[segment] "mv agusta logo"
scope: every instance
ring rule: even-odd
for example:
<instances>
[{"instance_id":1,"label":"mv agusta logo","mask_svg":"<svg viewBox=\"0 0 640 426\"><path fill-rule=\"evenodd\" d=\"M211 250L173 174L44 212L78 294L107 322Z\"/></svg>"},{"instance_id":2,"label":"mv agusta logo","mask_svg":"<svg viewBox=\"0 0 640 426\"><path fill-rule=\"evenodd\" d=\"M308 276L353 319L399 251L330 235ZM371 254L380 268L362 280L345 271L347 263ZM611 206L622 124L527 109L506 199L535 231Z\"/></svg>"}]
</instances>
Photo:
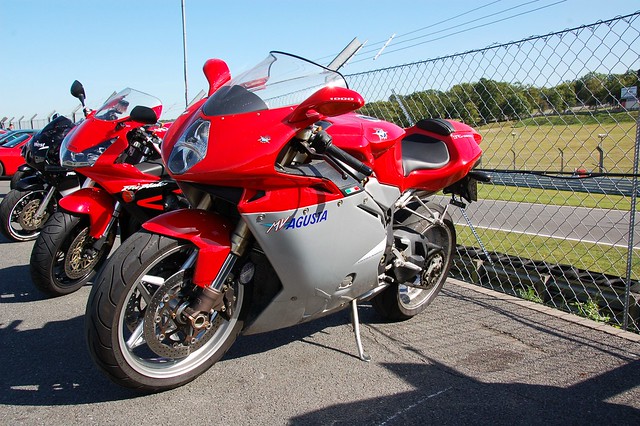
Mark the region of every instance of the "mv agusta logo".
<instances>
[{"instance_id":1,"label":"mv agusta logo","mask_svg":"<svg viewBox=\"0 0 640 426\"><path fill-rule=\"evenodd\" d=\"M283 229L287 230L292 229L297 229L307 227L327 220L328 214L327 210L325 210L320 212L297 216L288 216L271 223L265 223L264 226L268 227L267 234L272 232L277 232Z\"/></svg>"},{"instance_id":2,"label":"mv agusta logo","mask_svg":"<svg viewBox=\"0 0 640 426\"><path fill-rule=\"evenodd\" d=\"M383 140L387 140L388 136L387 132L384 130L379 128L375 128L377 129L374 129L374 135L378 136L381 141Z\"/></svg>"}]
</instances>

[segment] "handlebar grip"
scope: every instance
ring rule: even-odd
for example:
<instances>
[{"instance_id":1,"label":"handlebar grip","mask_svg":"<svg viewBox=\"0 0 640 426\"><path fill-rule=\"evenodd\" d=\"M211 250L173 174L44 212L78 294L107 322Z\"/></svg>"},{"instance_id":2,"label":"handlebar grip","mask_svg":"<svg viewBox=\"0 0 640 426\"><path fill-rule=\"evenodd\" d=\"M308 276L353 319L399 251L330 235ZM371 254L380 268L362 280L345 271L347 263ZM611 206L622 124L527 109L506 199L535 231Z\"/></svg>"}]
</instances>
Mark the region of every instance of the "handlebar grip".
<instances>
[{"instance_id":1,"label":"handlebar grip","mask_svg":"<svg viewBox=\"0 0 640 426\"><path fill-rule=\"evenodd\" d=\"M334 145L330 144L326 149L325 154L346 164L354 169L358 172L366 176L370 176L373 174L373 170L365 164L348 153Z\"/></svg>"}]
</instances>

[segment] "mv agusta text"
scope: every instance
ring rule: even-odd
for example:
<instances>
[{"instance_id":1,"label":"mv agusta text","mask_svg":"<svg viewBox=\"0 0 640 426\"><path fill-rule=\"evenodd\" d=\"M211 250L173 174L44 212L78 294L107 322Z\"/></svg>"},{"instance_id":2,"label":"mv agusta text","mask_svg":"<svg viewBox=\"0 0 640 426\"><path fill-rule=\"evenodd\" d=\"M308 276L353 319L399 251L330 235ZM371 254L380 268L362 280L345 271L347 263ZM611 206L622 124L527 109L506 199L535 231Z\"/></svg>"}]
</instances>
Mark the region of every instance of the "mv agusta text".
<instances>
[{"instance_id":1,"label":"mv agusta text","mask_svg":"<svg viewBox=\"0 0 640 426\"><path fill-rule=\"evenodd\" d=\"M406 129L356 112L365 103L338 72L286 53L273 52L261 63L232 79L226 63L215 58L206 62L203 69L209 83L208 97L188 108L169 128L160 147L161 158L189 208L175 208L148 219L117 248L96 277L86 308L86 333L93 360L115 383L153 393L185 384L203 373L224 355L239 334L250 335L288 327L344 309L351 308L358 356L367 361L360 339L357 303L368 301L385 320L406 320L422 312L439 292L451 267L456 241L455 230L447 209L453 204L437 205L429 198L440 191L452 194L452 203L462 206L476 198L477 181L487 177L471 169L481 160L480 135L469 126L452 120L424 119Z\"/></svg>"}]
</instances>

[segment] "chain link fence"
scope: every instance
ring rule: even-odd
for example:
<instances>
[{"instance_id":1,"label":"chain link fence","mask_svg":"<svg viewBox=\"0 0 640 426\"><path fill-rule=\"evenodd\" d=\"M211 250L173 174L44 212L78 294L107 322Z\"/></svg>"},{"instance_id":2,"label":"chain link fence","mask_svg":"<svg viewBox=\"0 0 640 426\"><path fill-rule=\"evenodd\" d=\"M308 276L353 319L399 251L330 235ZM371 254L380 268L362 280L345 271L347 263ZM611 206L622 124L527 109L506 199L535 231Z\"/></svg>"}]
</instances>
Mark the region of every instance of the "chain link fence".
<instances>
[{"instance_id":1,"label":"chain link fence","mask_svg":"<svg viewBox=\"0 0 640 426\"><path fill-rule=\"evenodd\" d=\"M10 119L6 117L2 124L2 128L9 128L10 125L13 125L13 130L30 129L34 129L38 130L41 129L51 122L56 115L52 114L46 118L37 118L24 119L24 117L17 119ZM81 111L77 111L66 114L61 114L66 116L75 122L84 117Z\"/></svg>"},{"instance_id":2,"label":"chain link fence","mask_svg":"<svg viewBox=\"0 0 640 426\"><path fill-rule=\"evenodd\" d=\"M580 27L481 49L395 67L346 76L351 88L361 93L369 102L361 112L408 127L424 117L452 118L473 125L483 136L482 146L484 153L480 168L492 174L493 183L480 185L479 200L465 208L473 228L458 208L451 210L458 227L458 255L452 272L455 277L499 290L635 332L640 329L640 237L635 221L639 150L637 88L640 65L640 11L629 15Z\"/></svg>"}]
</instances>

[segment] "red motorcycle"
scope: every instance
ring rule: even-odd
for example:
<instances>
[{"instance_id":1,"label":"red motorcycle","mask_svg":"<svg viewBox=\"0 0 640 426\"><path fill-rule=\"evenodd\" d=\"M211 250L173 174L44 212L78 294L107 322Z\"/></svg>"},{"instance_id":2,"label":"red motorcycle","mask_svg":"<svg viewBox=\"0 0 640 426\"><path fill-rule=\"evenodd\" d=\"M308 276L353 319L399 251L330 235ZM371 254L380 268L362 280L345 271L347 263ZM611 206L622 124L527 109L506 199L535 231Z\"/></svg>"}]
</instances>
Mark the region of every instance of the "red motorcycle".
<instances>
[{"instance_id":1,"label":"red motorcycle","mask_svg":"<svg viewBox=\"0 0 640 426\"><path fill-rule=\"evenodd\" d=\"M383 317L392 320L406 320L423 311L445 283L455 249L455 229L446 209L428 200L438 191L452 194L454 204L474 200L477 181L486 177L471 170L481 158L480 135L469 126L452 120L426 119L405 130L389 122L352 113L364 105L363 97L349 88L341 74L301 58L273 51L266 60L232 80L225 62L210 59L204 67L210 85L209 98L185 112L173 125L162 143L162 157L194 209L169 212L148 221L115 251L94 283L87 305L86 324L89 347L94 361L117 384L155 392L178 386L196 378L224 355L240 333L255 334L291 326L351 307L359 358L367 360L360 341L357 303L368 300Z\"/></svg>"},{"instance_id":2,"label":"red motorcycle","mask_svg":"<svg viewBox=\"0 0 640 426\"><path fill-rule=\"evenodd\" d=\"M65 137L60 148L61 165L75 171L86 178L82 188L60 199L58 211L51 215L44 225L33 247L30 263L32 281L39 289L51 296L57 296L74 292L89 281L104 262L113 245L119 228L121 240L125 240L147 220L168 210L186 206L179 198L180 191L175 182L168 175L162 162L159 150L160 141L167 129L156 125L162 107L159 99L129 88L111 97L99 110L90 112L85 108L86 118ZM76 81L72 86L71 92L84 106L85 94L82 85Z\"/></svg>"}]
</instances>

